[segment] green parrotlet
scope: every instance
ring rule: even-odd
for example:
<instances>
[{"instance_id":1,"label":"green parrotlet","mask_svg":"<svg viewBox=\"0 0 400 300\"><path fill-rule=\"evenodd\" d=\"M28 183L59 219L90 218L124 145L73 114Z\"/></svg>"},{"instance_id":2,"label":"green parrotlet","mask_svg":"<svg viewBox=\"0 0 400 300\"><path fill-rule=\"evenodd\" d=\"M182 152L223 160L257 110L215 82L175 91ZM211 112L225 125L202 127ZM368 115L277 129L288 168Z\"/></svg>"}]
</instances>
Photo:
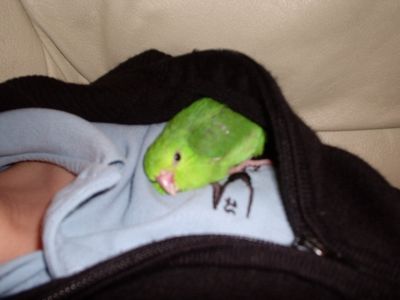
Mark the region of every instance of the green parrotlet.
<instances>
[{"instance_id":1,"label":"green parrotlet","mask_svg":"<svg viewBox=\"0 0 400 300\"><path fill-rule=\"evenodd\" d=\"M256 167L262 165L269 164L270 160L250 160L254 157L260 156L263 152L266 141L266 133L263 128L219 102L210 98L203 98L196 101L175 115L166 125L163 130L147 150L144 159L144 170L149 180L160 193L174 195L179 192L195 189L217 182L232 174L240 172L249 166Z\"/></svg>"}]
</instances>

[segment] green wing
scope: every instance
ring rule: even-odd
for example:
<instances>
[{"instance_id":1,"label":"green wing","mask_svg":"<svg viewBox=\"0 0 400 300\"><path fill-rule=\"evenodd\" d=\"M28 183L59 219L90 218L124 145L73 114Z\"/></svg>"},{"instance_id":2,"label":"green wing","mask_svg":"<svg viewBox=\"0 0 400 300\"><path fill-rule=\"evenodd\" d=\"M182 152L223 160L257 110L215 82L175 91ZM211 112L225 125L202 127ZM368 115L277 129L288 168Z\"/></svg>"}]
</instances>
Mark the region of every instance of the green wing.
<instances>
[{"instance_id":1,"label":"green wing","mask_svg":"<svg viewBox=\"0 0 400 300\"><path fill-rule=\"evenodd\" d=\"M198 105L193 107L191 118L192 118L189 132L188 141L189 147L200 156L214 158L223 158L234 152L238 153L243 152L243 156L253 156L261 154L264 144L264 137L263 130L259 126L227 107L211 99L205 98L196 103ZM256 142L254 139L258 139Z\"/></svg>"}]
</instances>

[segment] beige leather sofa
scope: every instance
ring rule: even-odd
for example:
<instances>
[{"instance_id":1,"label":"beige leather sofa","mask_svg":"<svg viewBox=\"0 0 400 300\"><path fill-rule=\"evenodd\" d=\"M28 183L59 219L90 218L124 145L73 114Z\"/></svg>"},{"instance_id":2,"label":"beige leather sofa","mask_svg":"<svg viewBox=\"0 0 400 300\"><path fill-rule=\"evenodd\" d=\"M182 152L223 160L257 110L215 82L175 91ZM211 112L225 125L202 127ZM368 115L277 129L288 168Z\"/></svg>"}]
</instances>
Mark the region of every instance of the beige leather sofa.
<instances>
[{"instance_id":1,"label":"beige leather sofa","mask_svg":"<svg viewBox=\"0 0 400 300\"><path fill-rule=\"evenodd\" d=\"M127 58L152 47L171 54L187 53L194 49L225 48L233 49L246 53L269 69L277 79L287 99L298 114L314 129L325 142L348 150L362 157L375 167L394 185L400 188L400 1L350 0L324 1L317 0L221 1L174 0L170 1L90 0L81 1L41 0L1 0L0 8L0 81L27 74L44 74L68 81L84 83L92 81Z\"/></svg>"}]
</instances>

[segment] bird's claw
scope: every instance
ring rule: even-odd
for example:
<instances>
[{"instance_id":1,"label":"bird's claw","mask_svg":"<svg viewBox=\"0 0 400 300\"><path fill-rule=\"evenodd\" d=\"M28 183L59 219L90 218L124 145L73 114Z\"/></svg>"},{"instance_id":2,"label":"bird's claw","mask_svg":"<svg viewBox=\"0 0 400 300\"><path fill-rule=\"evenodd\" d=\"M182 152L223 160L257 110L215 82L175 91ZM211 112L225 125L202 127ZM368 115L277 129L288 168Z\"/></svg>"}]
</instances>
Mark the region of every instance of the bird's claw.
<instances>
[{"instance_id":1,"label":"bird's claw","mask_svg":"<svg viewBox=\"0 0 400 300\"><path fill-rule=\"evenodd\" d=\"M272 161L268 159L262 159L260 160L247 160L236 166L230 169L229 172L230 175L243 172L246 168L251 167L252 167L255 169L257 169L262 166L267 165L272 165Z\"/></svg>"}]
</instances>

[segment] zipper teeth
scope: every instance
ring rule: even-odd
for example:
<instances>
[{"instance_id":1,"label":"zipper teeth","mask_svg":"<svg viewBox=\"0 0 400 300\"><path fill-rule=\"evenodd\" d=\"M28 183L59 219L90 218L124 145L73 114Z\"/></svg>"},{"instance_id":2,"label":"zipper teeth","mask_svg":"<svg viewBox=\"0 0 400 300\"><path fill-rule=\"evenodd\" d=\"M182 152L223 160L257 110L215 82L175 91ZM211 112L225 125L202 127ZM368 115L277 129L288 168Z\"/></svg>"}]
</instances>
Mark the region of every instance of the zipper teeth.
<instances>
[{"instance_id":1,"label":"zipper teeth","mask_svg":"<svg viewBox=\"0 0 400 300\"><path fill-rule=\"evenodd\" d=\"M287 177L281 177L286 184L282 189L290 192L288 193L284 192L287 198L289 206L294 207L294 214L292 209L287 209L289 219L293 220L291 224L296 236L299 237L304 233L303 228L306 224L301 212L301 207L299 203L298 196L298 189L299 191L298 182L298 175L294 171L296 170L295 165L295 158L292 139L292 134L287 121L285 117L282 115L277 119L277 123L280 123L280 127L283 128L283 134L290 138L286 139L286 141L280 138L281 148L281 155L283 162L281 166L285 168L282 171L283 174L289 174L289 178L285 175ZM286 149L286 153L282 154L282 150ZM291 194L290 191L294 191Z\"/></svg>"},{"instance_id":2,"label":"zipper teeth","mask_svg":"<svg viewBox=\"0 0 400 300\"><path fill-rule=\"evenodd\" d=\"M150 251L145 251L149 246L144 246L140 253L133 255L129 255L114 259L112 261L105 261L103 264L96 267L79 276L79 278L68 283L63 287L58 289L47 297L43 298L43 300L49 300L62 299L70 296L74 293L99 281L128 268L133 267L137 264L142 264L154 257L170 255L176 248L168 242L167 244L162 244L158 246ZM183 247L182 251L185 251L186 247Z\"/></svg>"},{"instance_id":3,"label":"zipper teeth","mask_svg":"<svg viewBox=\"0 0 400 300\"><path fill-rule=\"evenodd\" d=\"M91 273L80 278L70 283L65 287L42 299L49 300L61 299L68 296L73 293L78 291L83 288L88 286L97 281L107 277L108 276L116 273L119 271L124 269L129 266L129 260L131 259L127 259L121 262L116 265L108 266L103 271L100 267L96 272L91 272Z\"/></svg>"},{"instance_id":4,"label":"zipper teeth","mask_svg":"<svg viewBox=\"0 0 400 300\"><path fill-rule=\"evenodd\" d=\"M296 208L295 216L301 228L292 245L297 250L310 252L320 257L325 257L339 261L347 265L351 265L344 257L330 249L321 241L307 220L305 216L304 208L301 203L302 203L300 196L306 194L306 198L310 199L314 196L311 191L309 184L300 179L305 178L310 179L311 177L308 168L303 166L308 163L308 161L304 162L303 160L306 156L304 155L305 151L301 142L294 146L294 139L292 138L294 135L299 136L302 140L302 133L300 129L296 130L296 128L290 128L290 124L284 118L285 127L288 132L289 140L288 138L289 148L289 154L292 159L292 168L295 170L293 178L294 194L294 200Z\"/></svg>"},{"instance_id":5,"label":"zipper teeth","mask_svg":"<svg viewBox=\"0 0 400 300\"><path fill-rule=\"evenodd\" d=\"M301 181L302 175L301 173L306 173L305 178L311 178L306 168L302 167L302 156L304 159L304 150L301 142L294 146L294 136L302 137L301 131L291 127L285 116L281 115L281 122L288 138L287 141L287 149L288 155L291 159L291 166L285 168L294 170L292 177L293 198L289 195L290 203L294 203L295 207L295 212L290 214L294 220L293 228L296 236L292 246L301 251L306 251L311 252L318 256L328 256L326 255L334 256L319 239L304 216L304 211L300 199L301 195L300 191L305 191L309 198L311 196L310 189ZM286 172L286 174L291 174L291 172ZM295 167L300 165L300 168ZM298 230L297 227L301 227Z\"/></svg>"},{"instance_id":6,"label":"zipper teeth","mask_svg":"<svg viewBox=\"0 0 400 300\"><path fill-rule=\"evenodd\" d=\"M78 279L74 280L58 290L43 298L43 300L50 300L63 299L69 297L83 289L92 285L101 280L111 276L129 268L136 267L134 265L146 263L150 258L159 257L162 252L162 258L183 254L189 251L193 251L205 249L228 247L231 248L231 244L229 244L225 240L221 243L220 238L226 239L230 241L238 239L243 241L245 240L256 245L267 247L266 246L276 245L271 242L249 238L238 237L222 235L193 236L188 238L191 240L178 248L173 241L178 240L187 239L188 237L182 237L162 242L150 251L145 250L134 256L127 254L127 256L112 262L105 262L106 265L97 267L86 274L80 275ZM200 241L199 245L190 246L190 244L197 241ZM211 237L211 240L202 241L206 237ZM134 259L138 256L142 256L138 259ZM175 250L179 248L180 251Z\"/></svg>"}]
</instances>

